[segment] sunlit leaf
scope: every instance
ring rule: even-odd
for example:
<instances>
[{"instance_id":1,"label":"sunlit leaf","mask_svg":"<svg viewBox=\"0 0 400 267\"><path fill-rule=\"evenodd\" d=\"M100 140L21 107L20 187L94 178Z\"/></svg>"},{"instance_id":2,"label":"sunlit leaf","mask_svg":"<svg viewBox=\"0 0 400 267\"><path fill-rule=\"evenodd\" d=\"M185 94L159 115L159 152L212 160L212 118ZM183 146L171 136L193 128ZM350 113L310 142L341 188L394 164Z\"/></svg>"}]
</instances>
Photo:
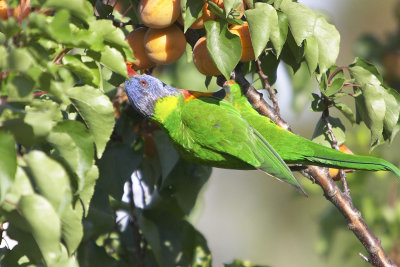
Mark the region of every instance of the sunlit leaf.
<instances>
[{"instance_id":1,"label":"sunlit leaf","mask_svg":"<svg viewBox=\"0 0 400 267\"><path fill-rule=\"evenodd\" d=\"M81 87L75 87L70 89L67 93L68 96L75 107L84 120L94 138L97 151L97 156L100 158L110 137L111 134L114 127L114 113L112 104L108 98L100 91L88 86L83 86Z\"/></svg>"},{"instance_id":2,"label":"sunlit leaf","mask_svg":"<svg viewBox=\"0 0 400 267\"><path fill-rule=\"evenodd\" d=\"M207 49L209 53L217 67L225 77L228 81L230 78L230 74L236 66L240 59L241 53L241 45L240 38L236 35L229 32L226 23L215 21L205 21L205 26L207 33Z\"/></svg>"},{"instance_id":3,"label":"sunlit leaf","mask_svg":"<svg viewBox=\"0 0 400 267\"><path fill-rule=\"evenodd\" d=\"M0 158L0 203L4 201L5 194L12 185L14 181L16 172L17 171L15 142L13 136L10 134L0 130L0 155L2 155Z\"/></svg>"}]
</instances>

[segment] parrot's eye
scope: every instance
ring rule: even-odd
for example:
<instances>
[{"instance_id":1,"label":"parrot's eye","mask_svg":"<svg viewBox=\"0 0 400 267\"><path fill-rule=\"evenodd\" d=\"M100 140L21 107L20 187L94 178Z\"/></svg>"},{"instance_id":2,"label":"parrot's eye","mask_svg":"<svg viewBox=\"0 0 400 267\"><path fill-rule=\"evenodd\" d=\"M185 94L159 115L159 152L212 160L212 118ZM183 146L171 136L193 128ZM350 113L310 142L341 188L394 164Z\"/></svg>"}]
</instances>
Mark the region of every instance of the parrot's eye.
<instances>
[{"instance_id":1,"label":"parrot's eye","mask_svg":"<svg viewBox=\"0 0 400 267\"><path fill-rule=\"evenodd\" d=\"M149 84L145 81L141 80L140 83L142 86L147 87L148 85Z\"/></svg>"}]
</instances>

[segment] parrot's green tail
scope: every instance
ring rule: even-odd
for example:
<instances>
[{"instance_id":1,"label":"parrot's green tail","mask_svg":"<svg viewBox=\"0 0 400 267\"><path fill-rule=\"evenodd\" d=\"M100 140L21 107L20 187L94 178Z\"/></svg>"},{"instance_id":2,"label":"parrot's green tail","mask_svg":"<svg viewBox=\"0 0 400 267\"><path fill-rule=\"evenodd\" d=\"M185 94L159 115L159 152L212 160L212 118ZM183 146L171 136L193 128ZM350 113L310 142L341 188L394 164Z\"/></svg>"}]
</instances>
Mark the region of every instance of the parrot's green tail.
<instances>
[{"instance_id":1,"label":"parrot's green tail","mask_svg":"<svg viewBox=\"0 0 400 267\"><path fill-rule=\"evenodd\" d=\"M329 149L325 150L321 153L317 151L323 149L320 147L314 152L316 152L315 156L310 157L306 157L306 159L313 162L314 164L329 167L348 169L364 170L375 171L392 171L400 180L400 170L394 165L380 158L369 156L363 156L347 154L335 150ZM318 144L315 145L319 146Z\"/></svg>"}]
</instances>

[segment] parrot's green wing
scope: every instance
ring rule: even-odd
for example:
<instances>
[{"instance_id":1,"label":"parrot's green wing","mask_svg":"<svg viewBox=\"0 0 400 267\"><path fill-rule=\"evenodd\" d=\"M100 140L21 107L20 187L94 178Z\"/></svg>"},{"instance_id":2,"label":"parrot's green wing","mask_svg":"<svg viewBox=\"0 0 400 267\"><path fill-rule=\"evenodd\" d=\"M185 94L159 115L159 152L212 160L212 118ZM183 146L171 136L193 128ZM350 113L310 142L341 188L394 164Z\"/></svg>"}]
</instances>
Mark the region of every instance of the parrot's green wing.
<instances>
[{"instance_id":1,"label":"parrot's green wing","mask_svg":"<svg viewBox=\"0 0 400 267\"><path fill-rule=\"evenodd\" d=\"M195 143L207 149L235 157L273 176L294 186L305 194L304 191L285 163L275 151L261 135L245 120L241 116L238 110L234 108L231 104L225 101L210 97L204 97L198 99L190 100L183 106L181 116L182 122L182 126Z\"/></svg>"}]
</instances>

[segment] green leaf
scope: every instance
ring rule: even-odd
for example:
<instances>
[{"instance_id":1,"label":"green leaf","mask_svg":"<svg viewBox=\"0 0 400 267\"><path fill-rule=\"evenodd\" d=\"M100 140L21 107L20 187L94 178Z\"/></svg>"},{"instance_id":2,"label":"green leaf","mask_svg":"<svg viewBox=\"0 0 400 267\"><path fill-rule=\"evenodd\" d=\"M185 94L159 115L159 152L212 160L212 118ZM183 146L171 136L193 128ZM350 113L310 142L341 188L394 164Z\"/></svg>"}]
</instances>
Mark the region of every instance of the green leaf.
<instances>
[{"instance_id":1,"label":"green leaf","mask_svg":"<svg viewBox=\"0 0 400 267\"><path fill-rule=\"evenodd\" d=\"M133 61L133 55L130 47L128 43L126 42L124 33L121 29L114 26L111 20L95 20L90 22L89 26L89 30L96 33L104 39L105 43L117 49L121 52L125 54L125 57L130 57L131 61ZM125 48L125 50L122 49Z\"/></svg>"},{"instance_id":2,"label":"green leaf","mask_svg":"<svg viewBox=\"0 0 400 267\"><path fill-rule=\"evenodd\" d=\"M72 15L77 17L86 22L88 18L92 18L94 13L93 8L93 7L88 1L80 0L58 1L60 0L47 0L43 3L42 7L45 8L55 9L57 10L61 9L65 9L69 11Z\"/></svg>"},{"instance_id":3,"label":"green leaf","mask_svg":"<svg viewBox=\"0 0 400 267\"><path fill-rule=\"evenodd\" d=\"M382 77L373 65L361 59L357 58L354 63L349 66L349 72L359 86L362 94L356 95L357 123L362 119L370 130L371 132L371 150L380 143L382 139L391 141L397 131L397 124L399 120L400 110L400 96L396 91L385 87L382 83Z\"/></svg>"},{"instance_id":4,"label":"green leaf","mask_svg":"<svg viewBox=\"0 0 400 267\"><path fill-rule=\"evenodd\" d=\"M344 103L334 103L334 107L338 109L351 123L355 123L356 121L355 116L352 110Z\"/></svg>"},{"instance_id":5,"label":"green leaf","mask_svg":"<svg viewBox=\"0 0 400 267\"><path fill-rule=\"evenodd\" d=\"M2 203L4 199L6 193L11 186L14 182L17 169L17 160L16 156L15 142L13 136L10 134L0 130L0 155L2 155L0 158L0 203Z\"/></svg>"},{"instance_id":6,"label":"green leaf","mask_svg":"<svg viewBox=\"0 0 400 267\"><path fill-rule=\"evenodd\" d=\"M27 165L34 181L35 186L37 187L41 195L45 197L52 205L58 214L62 214L67 207L71 203L72 197L72 192L69 177L64 168L56 161L47 156L43 151L34 150L24 155Z\"/></svg>"},{"instance_id":7,"label":"green leaf","mask_svg":"<svg viewBox=\"0 0 400 267\"><path fill-rule=\"evenodd\" d=\"M283 12L277 11L278 19L278 28L274 30L272 30L270 34L270 38L276 52L276 56L279 57L287 38L288 30L288 21L287 16Z\"/></svg>"},{"instance_id":8,"label":"green leaf","mask_svg":"<svg viewBox=\"0 0 400 267\"><path fill-rule=\"evenodd\" d=\"M182 16L184 24L184 33L195 21L195 20L202 16L202 9L205 3L203 1L193 0L181 0L181 4Z\"/></svg>"},{"instance_id":9,"label":"green leaf","mask_svg":"<svg viewBox=\"0 0 400 267\"><path fill-rule=\"evenodd\" d=\"M113 11L113 7L109 5L101 3L103 2L99 0L96 0L96 4L95 5L96 9L100 16L100 18L105 18L109 16L112 12Z\"/></svg>"},{"instance_id":10,"label":"green leaf","mask_svg":"<svg viewBox=\"0 0 400 267\"><path fill-rule=\"evenodd\" d=\"M222 22L216 21L205 21L205 26L207 34L207 49L213 61L224 76L228 81L230 78L230 74L239 62L241 54L241 42L239 37L233 34L228 31L227 24Z\"/></svg>"},{"instance_id":11,"label":"green leaf","mask_svg":"<svg viewBox=\"0 0 400 267\"><path fill-rule=\"evenodd\" d=\"M62 119L62 116L59 105L52 101L46 100L41 101L37 100L32 102L30 106L26 106L24 110L16 109L9 106L4 106L4 109L0 116L0 121L3 121L2 126L7 130L12 132L17 142L25 146L30 147L36 144L40 144L45 142L45 139L55 124Z\"/></svg>"},{"instance_id":12,"label":"green leaf","mask_svg":"<svg viewBox=\"0 0 400 267\"><path fill-rule=\"evenodd\" d=\"M35 240L39 247L45 261L48 266L53 266L60 254L60 244L61 230L60 219L50 203L44 198L35 194L22 196L18 204L19 210L24 217L29 227L27 230L31 232Z\"/></svg>"},{"instance_id":13,"label":"green leaf","mask_svg":"<svg viewBox=\"0 0 400 267\"><path fill-rule=\"evenodd\" d=\"M83 216L87 216L89 209L89 205L91 201L92 197L94 193L96 182L99 177L99 171L96 165L92 165L91 169L87 172L87 174L85 178L85 183L83 188L81 191L79 196L82 204L83 210Z\"/></svg>"},{"instance_id":14,"label":"green leaf","mask_svg":"<svg viewBox=\"0 0 400 267\"><path fill-rule=\"evenodd\" d=\"M116 49L109 46L105 46L101 52L99 53L91 51L88 52L88 56L92 57L94 60L98 61L105 66L106 66L115 72L125 77L128 77L125 63L124 58L120 52Z\"/></svg>"},{"instance_id":15,"label":"green leaf","mask_svg":"<svg viewBox=\"0 0 400 267\"><path fill-rule=\"evenodd\" d=\"M228 264L224 264L224 267L269 267L265 265L257 265L253 264L249 261L235 260L233 262Z\"/></svg>"},{"instance_id":16,"label":"green leaf","mask_svg":"<svg viewBox=\"0 0 400 267\"><path fill-rule=\"evenodd\" d=\"M74 73L81 79L83 83L96 87L100 87L101 81L99 68L95 62L83 62L81 57L78 55L65 55L62 60L64 65Z\"/></svg>"},{"instance_id":17,"label":"green leaf","mask_svg":"<svg viewBox=\"0 0 400 267\"><path fill-rule=\"evenodd\" d=\"M306 61L307 62L310 73L313 73L316 68L317 68L318 64L319 56L319 52L318 54L319 49L318 40L314 37L316 36L309 36L305 41L305 47L304 49Z\"/></svg>"},{"instance_id":18,"label":"green leaf","mask_svg":"<svg viewBox=\"0 0 400 267\"><path fill-rule=\"evenodd\" d=\"M26 72L28 71L31 65L32 63L33 65L33 60L31 56L26 48L12 48L9 52L7 60L7 68L9 71Z\"/></svg>"},{"instance_id":19,"label":"green leaf","mask_svg":"<svg viewBox=\"0 0 400 267\"><path fill-rule=\"evenodd\" d=\"M21 31L21 28L14 17L12 17L5 20L0 20L0 32L2 32L8 38L12 37L13 36L17 33Z\"/></svg>"},{"instance_id":20,"label":"green leaf","mask_svg":"<svg viewBox=\"0 0 400 267\"><path fill-rule=\"evenodd\" d=\"M322 99L320 96L314 93L312 93L311 96L311 105L310 109L315 112L321 112L325 110L327 108Z\"/></svg>"},{"instance_id":21,"label":"green leaf","mask_svg":"<svg viewBox=\"0 0 400 267\"><path fill-rule=\"evenodd\" d=\"M317 124L312 137L312 141L324 146L331 147L332 141L330 134L328 133L328 129L325 120L321 117ZM332 131L337 141L338 145L344 144L345 140L345 128L339 118L329 117L328 116L328 120L332 127Z\"/></svg>"},{"instance_id":22,"label":"green leaf","mask_svg":"<svg viewBox=\"0 0 400 267\"><path fill-rule=\"evenodd\" d=\"M323 73L331 66L335 64L339 51L340 36L337 30L333 25L329 24L323 16L313 11L307 7L299 3L288 0L283 0L279 7L287 16L290 28L297 45L300 47L305 39L312 43L306 51L306 54L310 54L305 58L309 64L310 70L314 71L313 67L315 66L315 58L318 58L319 73ZM317 42L318 49L316 50L310 49L314 47Z\"/></svg>"},{"instance_id":23,"label":"green leaf","mask_svg":"<svg viewBox=\"0 0 400 267\"><path fill-rule=\"evenodd\" d=\"M320 80L319 87L322 93L329 98L336 98L336 94L342 89L344 84L346 80L342 69L338 70L339 68L335 65L330 68L326 73L322 74Z\"/></svg>"},{"instance_id":24,"label":"green leaf","mask_svg":"<svg viewBox=\"0 0 400 267\"><path fill-rule=\"evenodd\" d=\"M33 98L33 89L35 84L33 80L30 78L26 76L19 75L14 77L13 77L11 81L7 83L8 98L6 99L10 102L28 102L32 100Z\"/></svg>"},{"instance_id":25,"label":"green leaf","mask_svg":"<svg viewBox=\"0 0 400 267\"><path fill-rule=\"evenodd\" d=\"M78 210L74 210L70 204L61 215L61 236L65 243L67 249L70 256L76 251L82 239L83 235L82 212Z\"/></svg>"},{"instance_id":26,"label":"green leaf","mask_svg":"<svg viewBox=\"0 0 400 267\"><path fill-rule=\"evenodd\" d=\"M204 184L207 182L211 174L211 167L207 166L192 164L180 159L168 176L163 182L160 189L160 194L164 197L160 200L166 202L166 198L173 198L176 202L180 210L182 210L184 214L188 215L191 211L195 204L199 193Z\"/></svg>"},{"instance_id":27,"label":"green leaf","mask_svg":"<svg viewBox=\"0 0 400 267\"><path fill-rule=\"evenodd\" d=\"M64 163L77 175L78 179L77 184L78 192L82 189L85 184L85 178L88 172L91 168L94 162L94 154L93 137L82 123L76 121L66 120L57 124L53 129L47 138L48 142L55 148L55 152L53 154L57 159Z\"/></svg>"},{"instance_id":28,"label":"green leaf","mask_svg":"<svg viewBox=\"0 0 400 267\"><path fill-rule=\"evenodd\" d=\"M242 3L242 0L224 0L223 2L226 15L227 18L228 16L232 11L233 10Z\"/></svg>"},{"instance_id":29,"label":"green leaf","mask_svg":"<svg viewBox=\"0 0 400 267\"><path fill-rule=\"evenodd\" d=\"M130 178L133 172L139 165L141 161L142 155L142 151L138 150L125 144L117 144L113 143L108 146L98 164L99 169L100 173L99 181L99 185L105 191L116 199L121 199L123 194L123 186L126 181Z\"/></svg>"},{"instance_id":30,"label":"green leaf","mask_svg":"<svg viewBox=\"0 0 400 267\"><path fill-rule=\"evenodd\" d=\"M256 3L255 9L246 10L245 15L249 25L251 40L255 55L256 59L263 52L266 47L272 33L275 32L275 36L279 36L278 20L278 16L276 10L272 6L265 3Z\"/></svg>"},{"instance_id":31,"label":"green leaf","mask_svg":"<svg viewBox=\"0 0 400 267\"><path fill-rule=\"evenodd\" d=\"M69 21L70 21L70 15L68 11L66 10L59 10L55 15L52 21L48 24L47 28L53 39L59 41L57 42L66 43L70 43L74 41Z\"/></svg>"},{"instance_id":32,"label":"green leaf","mask_svg":"<svg viewBox=\"0 0 400 267\"><path fill-rule=\"evenodd\" d=\"M211 257L206 241L202 235L187 221L173 216L169 213L165 211L146 211L143 216L139 216L139 224L144 236L150 245L156 259L160 266L191 266L192 263L196 261L195 256L200 249L205 257L204 262L210 261ZM168 241L169 242L161 242L166 236Z\"/></svg>"},{"instance_id":33,"label":"green leaf","mask_svg":"<svg viewBox=\"0 0 400 267\"><path fill-rule=\"evenodd\" d=\"M12 203L17 203L22 195L34 194L34 190L29 178L23 168L18 166L17 169L15 176L15 179L11 187L8 191L6 195L6 197L7 201L2 203L4 204L0 207L5 211L10 212L17 209L18 208L14 205L6 205Z\"/></svg>"},{"instance_id":34,"label":"green leaf","mask_svg":"<svg viewBox=\"0 0 400 267\"><path fill-rule=\"evenodd\" d=\"M93 136L96 145L97 153L97 157L100 158L110 137L111 134L114 127L114 113L112 104L108 98L100 91L88 86L83 86L81 87L74 87L67 91L67 94L74 106L82 117Z\"/></svg>"},{"instance_id":35,"label":"green leaf","mask_svg":"<svg viewBox=\"0 0 400 267\"><path fill-rule=\"evenodd\" d=\"M167 135L162 131L156 131L153 133L154 137L154 141L157 147L158 155L160 159L161 169L163 180L167 178L167 177L170 173L177 163L179 159L179 155L171 143Z\"/></svg>"},{"instance_id":36,"label":"green leaf","mask_svg":"<svg viewBox=\"0 0 400 267\"><path fill-rule=\"evenodd\" d=\"M277 58L272 52L269 52L265 54L263 52L259 58L261 61L261 67L263 71L267 76L268 77L268 81L271 85L275 84L277 77L277 69L280 61Z\"/></svg>"}]
</instances>

